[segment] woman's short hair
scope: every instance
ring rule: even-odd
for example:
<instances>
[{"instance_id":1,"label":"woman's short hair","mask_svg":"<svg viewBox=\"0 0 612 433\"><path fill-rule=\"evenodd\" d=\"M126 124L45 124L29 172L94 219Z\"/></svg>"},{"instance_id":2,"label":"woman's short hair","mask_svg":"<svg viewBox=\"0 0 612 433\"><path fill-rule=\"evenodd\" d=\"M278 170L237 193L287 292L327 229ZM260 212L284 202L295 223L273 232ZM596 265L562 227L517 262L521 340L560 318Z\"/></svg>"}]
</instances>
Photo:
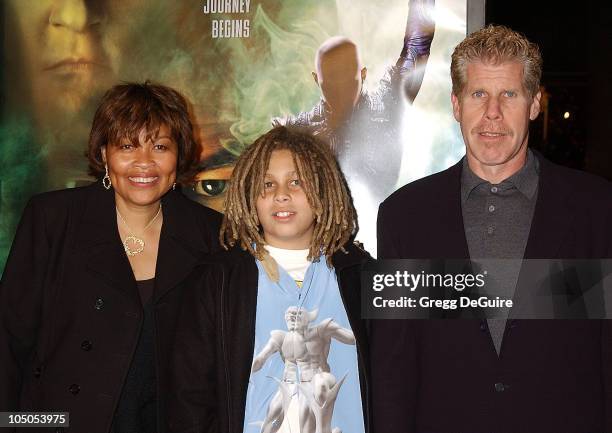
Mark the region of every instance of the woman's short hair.
<instances>
[{"instance_id":1,"label":"woman's short hair","mask_svg":"<svg viewBox=\"0 0 612 433\"><path fill-rule=\"evenodd\" d=\"M99 179L105 174L105 165L100 151L103 146L118 144L122 139L137 144L141 130L146 131L147 138L155 137L162 126L167 127L172 138L178 146L177 175L177 183L186 183L192 179L200 156L200 147L195 138L190 106L186 99L177 91L169 87L148 82L142 83L126 83L114 86L105 93L95 113L89 138L87 155L89 162L89 173Z\"/></svg>"}]
</instances>

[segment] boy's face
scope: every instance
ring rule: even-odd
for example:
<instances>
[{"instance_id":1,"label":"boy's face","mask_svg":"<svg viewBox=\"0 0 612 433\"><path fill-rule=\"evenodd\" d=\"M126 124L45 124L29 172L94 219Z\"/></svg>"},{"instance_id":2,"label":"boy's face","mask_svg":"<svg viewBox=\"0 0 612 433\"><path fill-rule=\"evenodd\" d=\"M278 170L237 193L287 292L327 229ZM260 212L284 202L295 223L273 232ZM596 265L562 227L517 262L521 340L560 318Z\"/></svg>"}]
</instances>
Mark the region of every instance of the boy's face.
<instances>
[{"instance_id":1,"label":"boy's face","mask_svg":"<svg viewBox=\"0 0 612 433\"><path fill-rule=\"evenodd\" d=\"M315 217L297 174L291 151L284 149L272 151L265 178L262 193L257 199L256 206L258 217L262 226L266 243L274 247L286 249L309 249L311 244L315 221Z\"/></svg>"}]
</instances>

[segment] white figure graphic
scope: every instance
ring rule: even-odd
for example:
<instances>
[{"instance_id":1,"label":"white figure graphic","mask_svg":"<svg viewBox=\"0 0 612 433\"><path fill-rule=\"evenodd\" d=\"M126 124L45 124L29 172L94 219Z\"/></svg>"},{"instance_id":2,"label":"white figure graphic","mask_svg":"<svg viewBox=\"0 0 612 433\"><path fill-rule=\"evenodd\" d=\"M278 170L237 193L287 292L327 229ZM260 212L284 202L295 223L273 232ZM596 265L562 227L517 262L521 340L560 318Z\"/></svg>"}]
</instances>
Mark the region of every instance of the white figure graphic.
<instances>
[{"instance_id":1,"label":"white figure graphic","mask_svg":"<svg viewBox=\"0 0 612 433\"><path fill-rule=\"evenodd\" d=\"M337 395L346 377L346 373L338 383L332 373L317 373L313 378L312 385L310 389L302 384L299 385L301 390L308 402L313 415L315 419L315 433L342 433L340 428L336 427L332 431L331 422L334 407Z\"/></svg>"},{"instance_id":2,"label":"white figure graphic","mask_svg":"<svg viewBox=\"0 0 612 433\"><path fill-rule=\"evenodd\" d=\"M338 382L331 372L327 361L332 338L346 344L355 345L354 332L339 325L330 318L324 319L318 325L308 326L317 318L318 310L308 311L296 306L291 306L284 313L288 331L274 330L265 346L253 361L251 373L257 372L274 353L279 353L285 365L282 380L278 380L280 388L271 401L261 429L261 433L277 433L286 415L293 396L297 393L299 412L300 433L341 433L338 428L332 430L330 425L336 398L344 378Z\"/></svg>"}]
</instances>

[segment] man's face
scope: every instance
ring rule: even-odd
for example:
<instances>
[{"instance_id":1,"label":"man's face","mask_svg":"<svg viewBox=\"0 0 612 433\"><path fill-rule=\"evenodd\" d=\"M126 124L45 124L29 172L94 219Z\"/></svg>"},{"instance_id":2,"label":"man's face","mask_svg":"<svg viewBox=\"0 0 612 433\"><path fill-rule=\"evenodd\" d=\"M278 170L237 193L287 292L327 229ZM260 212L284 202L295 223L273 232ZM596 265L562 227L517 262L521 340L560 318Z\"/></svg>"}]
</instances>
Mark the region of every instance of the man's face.
<instances>
[{"instance_id":1,"label":"man's face","mask_svg":"<svg viewBox=\"0 0 612 433\"><path fill-rule=\"evenodd\" d=\"M45 117L78 111L94 90L110 84L110 74L109 59L103 48L102 33L107 17L101 6L102 2L79 0L38 0L34 1L8 0L9 11L15 18L16 33L13 37L13 45L20 48L19 55L23 61L23 79L29 80L37 117Z\"/></svg>"},{"instance_id":2,"label":"man's face","mask_svg":"<svg viewBox=\"0 0 612 433\"><path fill-rule=\"evenodd\" d=\"M365 68L360 69L357 53L354 46L350 45L343 45L321 56L319 70L316 75L316 80L320 87L323 98L332 111L332 113L341 117L345 117L349 115L357 103L361 92L362 84L366 72Z\"/></svg>"},{"instance_id":3,"label":"man's face","mask_svg":"<svg viewBox=\"0 0 612 433\"><path fill-rule=\"evenodd\" d=\"M478 175L482 177L481 172L506 172L510 175L522 166L526 154L530 121L536 118L540 109L540 92L532 98L523 84L523 64L516 62L506 62L495 65L489 63L475 62L468 64L466 84L461 94L451 96L454 116L459 123L466 146L466 153L470 167Z\"/></svg>"}]
</instances>

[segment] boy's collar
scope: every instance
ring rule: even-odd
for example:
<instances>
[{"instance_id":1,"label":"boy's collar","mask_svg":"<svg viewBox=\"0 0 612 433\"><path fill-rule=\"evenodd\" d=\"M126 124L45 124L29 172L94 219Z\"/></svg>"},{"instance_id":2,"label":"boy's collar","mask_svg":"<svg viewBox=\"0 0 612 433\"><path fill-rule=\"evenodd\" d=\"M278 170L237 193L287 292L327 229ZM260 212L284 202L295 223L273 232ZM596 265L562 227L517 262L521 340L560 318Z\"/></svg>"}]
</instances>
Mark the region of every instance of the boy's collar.
<instances>
[{"instance_id":1,"label":"boy's collar","mask_svg":"<svg viewBox=\"0 0 612 433\"><path fill-rule=\"evenodd\" d=\"M263 257L260 261L264 270L269 278L272 282L277 283L280 281L279 266L275 259L270 255L266 248L263 248ZM313 262L317 261L316 258ZM321 257L318 259L322 259Z\"/></svg>"},{"instance_id":2,"label":"boy's collar","mask_svg":"<svg viewBox=\"0 0 612 433\"><path fill-rule=\"evenodd\" d=\"M363 244L356 242L348 242L345 247L346 253L340 250L335 252L332 257L332 261L335 269L339 270L343 268L355 265L362 264L371 258L367 252L363 248ZM278 283L280 279L279 268L278 264L264 247L263 258L260 262L267 275L273 283ZM319 257L319 260L325 260L325 257Z\"/></svg>"}]
</instances>

